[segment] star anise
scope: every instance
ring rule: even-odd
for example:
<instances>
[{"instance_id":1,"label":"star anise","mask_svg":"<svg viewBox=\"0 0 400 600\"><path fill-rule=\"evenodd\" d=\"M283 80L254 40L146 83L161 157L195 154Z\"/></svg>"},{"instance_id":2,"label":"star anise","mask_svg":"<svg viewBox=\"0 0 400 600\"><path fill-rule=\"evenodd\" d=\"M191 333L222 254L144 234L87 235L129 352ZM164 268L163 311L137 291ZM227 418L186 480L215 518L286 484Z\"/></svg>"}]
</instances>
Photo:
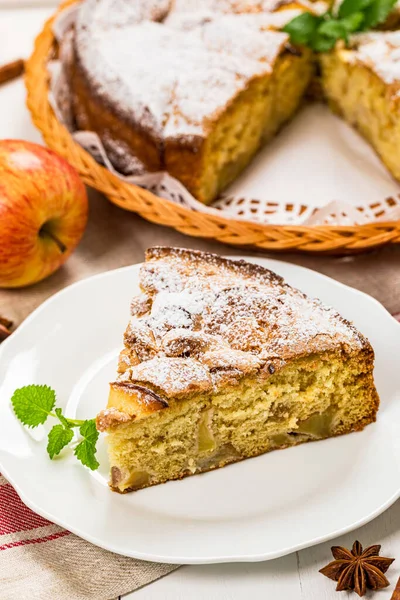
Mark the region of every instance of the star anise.
<instances>
[{"instance_id":1,"label":"star anise","mask_svg":"<svg viewBox=\"0 0 400 600\"><path fill-rule=\"evenodd\" d=\"M400 578L399 578L390 600L400 600Z\"/></svg>"},{"instance_id":2,"label":"star anise","mask_svg":"<svg viewBox=\"0 0 400 600\"><path fill-rule=\"evenodd\" d=\"M337 591L350 590L354 590L360 597L365 595L367 588L377 590L385 587L389 585L389 581L384 574L395 559L378 556L382 546L378 545L370 546L364 550L360 542L355 540L351 551L343 547L337 546L333 546L331 550L335 560L320 570L322 574L338 582L336 589Z\"/></svg>"}]
</instances>

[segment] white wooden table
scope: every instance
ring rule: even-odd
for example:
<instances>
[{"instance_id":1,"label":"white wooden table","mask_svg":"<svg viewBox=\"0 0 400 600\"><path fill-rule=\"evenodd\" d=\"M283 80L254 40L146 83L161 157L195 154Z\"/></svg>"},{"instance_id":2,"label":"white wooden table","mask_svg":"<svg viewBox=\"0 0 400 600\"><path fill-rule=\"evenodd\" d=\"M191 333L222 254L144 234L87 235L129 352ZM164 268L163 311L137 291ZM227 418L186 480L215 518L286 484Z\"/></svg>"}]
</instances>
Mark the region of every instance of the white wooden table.
<instances>
[{"instance_id":1,"label":"white wooden table","mask_svg":"<svg viewBox=\"0 0 400 600\"><path fill-rule=\"evenodd\" d=\"M321 600L356 597L347 593L337 595L334 590L335 584L319 574L318 570L331 559L330 550L331 543L326 543L273 561L254 564L236 564L184 567L162 579L123 598L133 600ZM24 7L22 0L0 0L0 64L14 58L27 56L31 50L33 39L44 20L53 11L50 7L38 6L40 0L27 1ZM391 587L374 595L377 600L389 600L400 572L400 502L397 502L392 508L368 525L335 541L335 544L349 545L357 538L365 545L381 542L385 556L398 557L389 573ZM19 138L40 141L40 136L31 123L28 112L25 107L25 95L22 81L17 81L0 88L0 138ZM146 224L145 229L149 244L153 243L156 227ZM366 494L369 486L374 486L373 473L370 481L366 483ZM44 4L50 4L51 0L45 0Z\"/></svg>"}]
</instances>

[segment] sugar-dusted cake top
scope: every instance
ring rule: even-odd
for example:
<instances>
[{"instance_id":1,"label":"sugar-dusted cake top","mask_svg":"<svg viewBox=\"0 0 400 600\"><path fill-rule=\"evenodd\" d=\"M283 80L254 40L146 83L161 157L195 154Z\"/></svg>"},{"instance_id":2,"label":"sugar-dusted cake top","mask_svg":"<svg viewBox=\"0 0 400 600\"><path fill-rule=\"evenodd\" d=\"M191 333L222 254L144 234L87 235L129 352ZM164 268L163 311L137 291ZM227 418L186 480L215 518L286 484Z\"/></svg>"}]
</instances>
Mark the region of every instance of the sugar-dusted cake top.
<instances>
[{"instance_id":1,"label":"sugar-dusted cake top","mask_svg":"<svg viewBox=\"0 0 400 600\"><path fill-rule=\"evenodd\" d=\"M189 250L169 248L153 248L148 251L140 275L141 295L132 300L132 317L125 334L125 347L120 360L120 375L114 386L120 386L128 394L145 396L144 390L148 389L163 402L201 392L212 393L227 386L234 385L244 376L251 375L265 379L294 359L322 352L336 352L351 354L370 347L366 339L336 312L288 285L276 274L262 267L242 261L231 261L216 255Z\"/></svg>"},{"instance_id":2,"label":"sugar-dusted cake top","mask_svg":"<svg viewBox=\"0 0 400 600\"><path fill-rule=\"evenodd\" d=\"M160 139L194 135L204 137L210 124L239 92L245 89L251 79L271 72L275 61L288 41L288 35L271 29L279 27L310 6L318 9L319 4L310 4L305 0L287 5L276 0L202 0L202 2L161 0L85 0L79 12L76 27L76 49L78 62L91 86L92 91L118 108L119 113L130 122L139 123L143 129Z\"/></svg>"},{"instance_id":3,"label":"sugar-dusted cake top","mask_svg":"<svg viewBox=\"0 0 400 600\"><path fill-rule=\"evenodd\" d=\"M351 39L350 49L341 51L347 62L356 62L364 65L373 71L387 84L391 85L400 83L400 31L395 31L381 32L382 31L363 34L354 35Z\"/></svg>"}]
</instances>

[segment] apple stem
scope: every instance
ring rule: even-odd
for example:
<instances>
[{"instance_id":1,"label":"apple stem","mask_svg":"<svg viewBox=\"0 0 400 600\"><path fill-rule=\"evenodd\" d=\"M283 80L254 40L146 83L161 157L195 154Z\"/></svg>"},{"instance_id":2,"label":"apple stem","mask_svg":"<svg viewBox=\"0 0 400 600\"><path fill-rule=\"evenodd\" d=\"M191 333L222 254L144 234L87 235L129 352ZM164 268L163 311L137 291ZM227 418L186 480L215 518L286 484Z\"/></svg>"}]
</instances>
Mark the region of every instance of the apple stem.
<instances>
[{"instance_id":1,"label":"apple stem","mask_svg":"<svg viewBox=\"0 0 400 600\"><path fill-rule=\"evenodd\" d=\"M61 253L62 253L66 252L67 248L63 242L50 230L46 227L45 223L41 228L39 234L43 237L47 237L51 239L58 247Z\"/></svg>"}]
</instances>

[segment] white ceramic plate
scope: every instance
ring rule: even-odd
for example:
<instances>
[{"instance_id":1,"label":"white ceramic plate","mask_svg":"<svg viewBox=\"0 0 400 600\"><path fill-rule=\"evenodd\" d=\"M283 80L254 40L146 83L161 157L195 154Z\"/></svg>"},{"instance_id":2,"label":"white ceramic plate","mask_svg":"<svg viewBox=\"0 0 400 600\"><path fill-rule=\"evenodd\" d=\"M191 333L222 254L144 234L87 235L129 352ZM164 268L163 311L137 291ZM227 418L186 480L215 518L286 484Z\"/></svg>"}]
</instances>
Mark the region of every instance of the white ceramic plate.
<instances>
[{"instance_id":1,"label":"white ceramic plate","mask_svg":"<svg viewBox=\"0 0 400 600\"><path fill-rule=\"evenodd\" d=\"M36 512L95 544L115 552L145 560L187 564L271 559L334 537L362 525L388 508L400 495L400 367L400 327L379 303L370 297L309 270L281 262L259 258L251 260L277 271L293 285L335 307L369 337L376 352L376 381L382 402L377 423L367 427L363 432L271 453L212 472L125 495L113 494L107 487L107 461L103 442L99 451L101 467L95 474L85 469L73 457L65 454L52 462L47 458L45 430L36 431L34 437L19 424L11 410L9 400L15 388L32 383L45 383L57 389L58 402L70 417L91 418L106 404L109 381L114 378L118 353L129 314L130 299L138 290L138 265L98 275L73 285L52 297L30 316L0 348L0 470L16 488L24 502Z\"/></svg>"}]
</instances>

